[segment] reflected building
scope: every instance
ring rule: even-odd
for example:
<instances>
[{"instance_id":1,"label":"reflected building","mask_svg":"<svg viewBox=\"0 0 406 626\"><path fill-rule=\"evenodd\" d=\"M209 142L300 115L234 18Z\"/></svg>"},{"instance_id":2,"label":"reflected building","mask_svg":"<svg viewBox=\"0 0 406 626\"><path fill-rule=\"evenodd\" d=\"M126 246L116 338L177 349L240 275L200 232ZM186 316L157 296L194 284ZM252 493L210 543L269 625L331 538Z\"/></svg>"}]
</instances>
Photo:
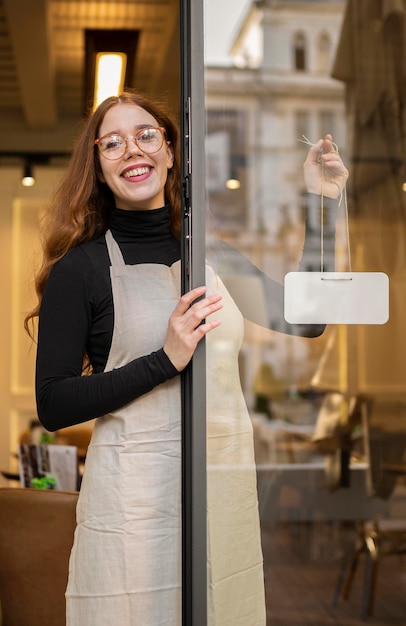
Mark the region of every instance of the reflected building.
<instances>
[{"instance_id":1,"label":"reflected building","mask_svg":"<svg viewBox=\"0 0 406 626\"><path fill-rule=\"evenodd\" d=\"M308 147L305 141L315 142L327 132L331 133L345 160L346 134L344 85L330 76L343 17L345 2L311 2L302 0L294 2L269 1L252 3L241 24L231 48L235 67L206 67L207 105L207 169L210 219L209 227L222 237L242 237L256 241L259 235L271 245L280 245L281 241L299 239L304 220L308 220L308 229L314 236L314 257L305 260L307 269L318 269L320 264L320 206L305 195L302 166ZM326 269L334 269L333 242L334 223L328 214L324 232L330 255ZM294 250L286 265L295 267L297 254ZM239 181L240 187L229 189L226 182L231 179Z\"/></svg>"},{"instance_id":2,"label":"reflected building","mask_svg":"<svg viewBox=\"0 0 406 626\"><path fill-rule=\"evenodd\" d=\"M208 229L210 234L234 244L258 267L277 281L282 282L286 273L299 267L308 271L320 271L322 261L324 270L346 269L348 262L343 215L344 205L332 211L325 201L322 223L320 198L306 194L303 177L303 165L309 146L327 133L332 134L342 156L346 159L346 123L345 88L342 82L332 78L331 74L345 9L345 1L293 1L269 0L252 2L240 24L231 47L234 65L230 67L206 67ZM308 385L319 355L310 354L305 341L301 350L298 341L293 351L290 337L262 335L263 343L256 358L247 350L245 369L249 372L245 387L248 398L253 384L251 376L260 368L263 360L269 362L288 388L296 388L299 379ZM301 259L305 229L307 234L306 256ZM273 319L273 329L280 330L282 324ZM265 345L274 345L272 356L267 353ZM229 180L239 182L230 189Z\"/></svg>"}]
</instances>

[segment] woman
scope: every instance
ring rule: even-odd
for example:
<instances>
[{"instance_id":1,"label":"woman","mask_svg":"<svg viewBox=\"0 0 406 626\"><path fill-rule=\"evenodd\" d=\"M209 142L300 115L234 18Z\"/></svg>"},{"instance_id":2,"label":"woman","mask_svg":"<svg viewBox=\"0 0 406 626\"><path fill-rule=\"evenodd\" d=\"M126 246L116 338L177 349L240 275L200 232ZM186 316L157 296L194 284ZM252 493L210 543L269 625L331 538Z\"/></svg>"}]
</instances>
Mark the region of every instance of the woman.
<instances>
[{"instance_id":1,"label":"woman","mask_svg":"<svg viewBox=\"0 0 406 626\"><path fill-rule=\"evenodd\" d=\"M177 128L163 108L140 95L130 92L105 100L86 122L52 205L45 241L43 266L36 281L40 304L30 317L39 316L36 386L38 414L43 426L50 431L96 418L77 509L77 526L71 558L67 597L67 626L111 625L178 626L181 622L180 599L181 436L180 377L200 340L207 335L210 384L216 385L222 407L208 403L208 477L209 623L213 626L263 626L265 622L263 581L251 426L238 382L237 357L242 326L240 313L218 277L208 268L207 287L199 287L180 297L180 176ZM320 151L332 149L330 136L310 150L310 187L320 183ZM325 172L342 173L339 156L323 155ZM84 360L91 365L91 375L82 376Z\"/></svg>"}]
</instances>

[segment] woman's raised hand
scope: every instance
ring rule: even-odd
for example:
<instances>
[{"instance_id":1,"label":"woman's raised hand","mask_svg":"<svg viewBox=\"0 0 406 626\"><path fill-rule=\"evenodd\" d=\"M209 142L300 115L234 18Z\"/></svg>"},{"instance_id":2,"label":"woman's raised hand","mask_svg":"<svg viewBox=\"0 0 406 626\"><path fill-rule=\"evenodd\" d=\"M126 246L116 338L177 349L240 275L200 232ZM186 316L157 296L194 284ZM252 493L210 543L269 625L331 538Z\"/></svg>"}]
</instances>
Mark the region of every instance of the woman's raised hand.
<instances>
[{"instance_id":1,"label":"woman's raised hand","mask_svg":"<svg viewBox=\"0 0 406 626\"><path fill-rule=\"evenodd\" d=\"M206 287L202 286L194 289L183 295L178 302L169 320L167 333L164 345L164 351L172 363L179 372L185 368L191 359L199 341L209 332L220 325L220 320L204 321L208 316L222 308L222 296L218 294L203 297L206 291Z\"/></svg>"},{"instance_id":2,"label":"woman's raised hand","mask_svg":"<svg viewBox=\"0 0 406 626\"><path fill-rule=\"evenodd\" d=\"M333 198L338 198L345 187L348 176L348 170L344 165L340 156L333 143L332 135L326 134L324 139L320 139L317 143L311 146L304 164L304 178L306 186L308 192Z\"/></svg>"}]
</instances>

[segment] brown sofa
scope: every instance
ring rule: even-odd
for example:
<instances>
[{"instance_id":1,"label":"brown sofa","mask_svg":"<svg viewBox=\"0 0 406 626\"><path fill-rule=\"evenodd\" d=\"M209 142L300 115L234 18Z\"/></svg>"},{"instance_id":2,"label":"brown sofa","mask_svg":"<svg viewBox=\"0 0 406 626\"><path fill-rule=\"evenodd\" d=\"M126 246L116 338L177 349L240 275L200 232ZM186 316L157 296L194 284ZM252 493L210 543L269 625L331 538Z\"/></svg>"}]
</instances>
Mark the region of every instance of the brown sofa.
<instances>
[{"instance_id":1,"label":"brown sofa","mask_svg":"<svg viewBox=\"0 0 406 626\"><path fill-rule=\"evenodd\" d=\"M3 626L65 626L65 592L67 581L69 556L73 541L76 518L75 514L78 492L74 492L13 488L0 488L0 600L3 616Z\"/></svg>"}]
</instances>

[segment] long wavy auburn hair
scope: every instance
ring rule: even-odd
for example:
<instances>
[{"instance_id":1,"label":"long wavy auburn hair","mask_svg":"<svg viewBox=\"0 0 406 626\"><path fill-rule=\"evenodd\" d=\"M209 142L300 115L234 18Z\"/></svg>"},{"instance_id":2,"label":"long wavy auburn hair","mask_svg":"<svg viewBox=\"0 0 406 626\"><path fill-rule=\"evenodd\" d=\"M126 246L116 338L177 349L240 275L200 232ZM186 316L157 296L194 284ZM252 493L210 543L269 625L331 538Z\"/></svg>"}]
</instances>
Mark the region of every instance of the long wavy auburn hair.
<instances>
[{"instance_id":1,"label":"long wavy auburn hair","mask_svg":"<svg viewBox=\"0 0 406 626\"><path fill-rule=\"evenodd\" d=\"M160 126L165 128L167 141L169 141L174 154L173 167L169 170L165 187L165 200L170 206L171 230L176 237L180 238L180 222L181 202L179 137L178 126L164 104L152 100L147 96L131 90L127 90L119 96L110 97L103 101L84 123L84 127L75 144L70 159L63 176L50 204L43 224L42 235L43 258L41 267L35 279L35 286L38 299L37 305L25 318L25 329L32 335L31 324L38 315L45 285L54 264L58 261L71 249L78 245L95 239L107 230L110 212L114 206L114 197L108 186L100 180L101 171L99 150L95 144L102 121L111 107L122 104L132 104L142 108L152 115Z\"/></svg>"}]
</instances>

